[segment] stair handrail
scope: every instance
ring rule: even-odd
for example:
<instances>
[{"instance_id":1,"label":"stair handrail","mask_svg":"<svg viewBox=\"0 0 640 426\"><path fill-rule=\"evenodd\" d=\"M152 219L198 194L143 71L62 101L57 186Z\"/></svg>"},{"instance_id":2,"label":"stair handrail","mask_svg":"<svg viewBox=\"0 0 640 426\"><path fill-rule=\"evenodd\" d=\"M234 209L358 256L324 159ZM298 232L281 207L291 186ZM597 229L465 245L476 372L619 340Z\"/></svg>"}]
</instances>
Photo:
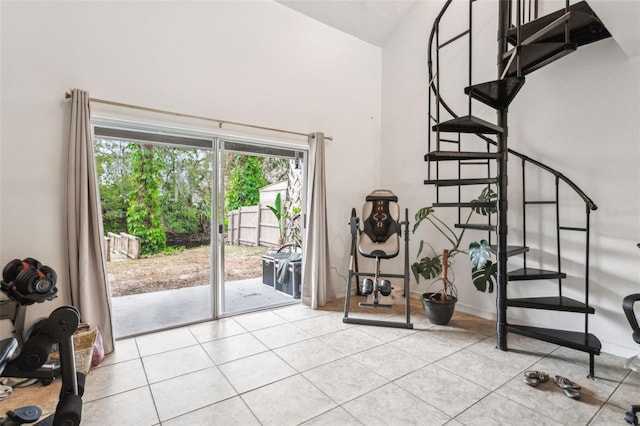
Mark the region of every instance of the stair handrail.
<instances>
[{"instance_id":1,"label":"stair handrail","mask_svg":"<svg viewBox=\"0 0 640 426\"><path fill-rule=\"evenodd\" d=\"M436 87L435 80L437 76L433 76L433 62L432 57L433 45L433 41L439 28L440 22L453 0L447 0L445 4L435 19L430 33L427 50L428 52L428 66L429 86L430 94L432 91L436 99L436 103L442 106L454 119L459 117L444 100L439 92L439 87ZM589 196L576 184L562 173L545 164L515 150L508 148L508 153L513 155L538 167L550 173L564 182L577 193L584 202L588 210L597 210L597 206ZM497 146L497 142L484 135L478 134L476 135L491 145ZM428 137L429 151L431 151L431 131L428 131ZM431 102L429 102L429 110L431 107ZM428 117L432 119L431 112Z\"/></svg>"}]
</instances>

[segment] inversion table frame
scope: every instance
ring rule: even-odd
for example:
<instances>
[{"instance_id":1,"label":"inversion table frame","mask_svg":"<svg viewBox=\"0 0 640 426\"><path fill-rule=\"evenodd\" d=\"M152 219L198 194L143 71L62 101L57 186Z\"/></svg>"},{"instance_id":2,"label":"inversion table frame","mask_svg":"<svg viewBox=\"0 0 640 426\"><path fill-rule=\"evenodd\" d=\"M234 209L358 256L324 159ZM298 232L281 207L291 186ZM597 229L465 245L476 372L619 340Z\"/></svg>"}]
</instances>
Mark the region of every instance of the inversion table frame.
<instances>
[{"instance_id":1,"label":"inversion table frame","mask_svg":"<svg viewBox=\"0 0 640 426\"><path fill-rule=\"evenodd\" d=\"M405 248L404 265L404 274L386 274L380 273L379 267L380 263L379 259L376 259L376 273L359 272L358 267L358 263L357 259L358 253L359 220L357 216L355 208L351 212L350 225L352 239L350 260L343 322L345 323L402 328L413 329L410 316L409 264L409 230L408 209L405 209L405 221L398 223L404 226L404 244ZM377 320L349 317L349 310L351 298L351 289L353 278L356 278L356 283L357 295L361 295L359 288L359 277L392 278L402 278L404 283L405 312L406 318L406 322ZM384 305L376 306L369 303L365 306L375 309L390 307Z\"/></svg>"}]
</instances>

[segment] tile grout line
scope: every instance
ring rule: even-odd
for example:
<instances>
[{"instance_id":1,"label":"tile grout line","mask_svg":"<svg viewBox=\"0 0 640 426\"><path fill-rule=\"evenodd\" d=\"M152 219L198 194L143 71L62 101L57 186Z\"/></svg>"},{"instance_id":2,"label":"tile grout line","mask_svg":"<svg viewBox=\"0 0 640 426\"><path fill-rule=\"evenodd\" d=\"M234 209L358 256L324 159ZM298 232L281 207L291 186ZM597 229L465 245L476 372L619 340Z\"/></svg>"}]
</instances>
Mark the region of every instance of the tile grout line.
<instances>
[{"instance_id":1,"label":"tile grout line","mask_svg":"<svg viewBox=\"0 0 640 426\"><path fill-rule=\"evenodd\" d=\"M151 398L154 408L158 422L157 424L162 424L160 415L154 395L151 389L151 384L149 383L149 379L143 359L140 349L137 338L134 338L134 340L139 357L140 363L142 367L145 377L147 384L146 386Z\"/></svg>"},{"instance_id":2,"label":"tile grout line","mask_svg":"<svg viewBox=\"0 0 640 426\"><path fill-rule=\"evenodd\" d=\"M366 366L356 359L353 358L354 356L398 341L409 336L422 334L424 331L428 335L429 329L425 330L416 330L412 333L401 336L394 336L389 340L383 340L376 336L363 331L362 326L355 326L332 331L328 333L317 336L312 335L308 338L272 348L268 346L253 333L264 329L265 330L287 324L293 325L308 334L310 333L295 323L309 319L322 317L319 315L308 318L302 318L291 320L285 318L273 311L271 312L281 318L284 322L253 330L248 329L238 321L235 321L244 332L236 335L225 336L205 342L198 340L190 326L185 327L196 341L195 344L179 348L167 350L156 354L151 354L146 356L153 356L181 349L198 346L204 351L207 357L222 374L226 381L227 380L234 391L236 395L223 399L172 418L177 418L221 402L226 401L239 396L246 408L258 422L262 424L252 409L248 405L243 396L251 392L294 377L300 376L308 383L333 402L336 406L305 421L305 422L321 416L339 407L344 410L359 423L363 423L348 410L343 406L346 404L378 390L383 387L392 384L421 400L433 407L433 406L412 392L395 383L399 380L425 367L436 363L468 349L477 355L490 360L492 359L481 352L471 349L474 345L492 336L483 334L477 330L466 330L484 336L479 340L462 347L457 344L453 344L439 336L429 336L439 341L457 347L455 351L429 363L404 374L392 380L387 379L386 377L380 376L386 382L360 395L354 397L343 403L339 403L332 398L305 376L305 372L324 366L336 361L352 358L351 361ZM270 352L278 359L290 368L294 373L290 375L265 384L241 393L233 385L219 367L225 364L249 357L253 354L219 364L217 364L210 354L205 349L203 345L211 342L223 340L235 336L245 334L249 335L265 346L266 350L258 353L265 353ZM339 359L325 362L312 368L306 370L300 371L294 367L277 353L276 350L289 347L301 343L310 341L314 339L342 354ZM353 328L370 337L380 341L379 344L348 354L346 354L330 344L323 341L322 338L333 334L344 332ZM442 412L448 419L456 419L491 396L505 398L521 407L528 408L521 403L498 393L499 390L503 388L510 382L514 380L524 371L531 368L536 364L545 359L562 359L553 354L559 349L558 347L544 354L538 354L538 359L513 377L500 385L495 390L487 389L490 392L454 416ZM134 338L135 345L137 352L137 358L141 364L145 375L146 387L151 396L158 422L160 417L154 396L150 388L149 376L141 354L138 339ZM592 422L600 415L615 393L622 385L624 381L631 373L627 372L625 376L622 380L618 381L613 390L609 394L605 401L596 400L601 404L598 409L591 417L588 423ZM140 389L144 386L139 386L113 395L116 395L136 389ZM401 347L397 348L410 356L418 356L408 352ZM466 378L458 373L450 371L450 373L460 377ZM174 377L155 382L157 383L174 378ZM542 416L551 420L557 421L545 415ZM95 401L113 396L109 395L106 397L100 398ZM440 408L434 407L437 411L441 412ZM194 372L200 371L211 367L207 367ZM129 360L124 360L120 362L131 361ZM183 375L192 373L193 372L181 374ZM109 364L110 365L115 365L119 363ZM335 320L339 320L336 315ZM167 418L165 421L172 420Z\"/></svg>"},{"instance_id":3,"label":"tile grout line","mask_svg":"<svg viewBox=\"0 0 640 426\"><path fill-rule=\"evenodd\" d=\"M625 380L632 374L632 370L629 370L622 380L618 382L613 390L599 408L590 419L587 424L591 424L601 413L608 404L609 406L609 402L613 396L622 386ZM624 418L624 413L619 417ZM615 406L619 409L620 407Z\"/></svg>"}]
</instances>

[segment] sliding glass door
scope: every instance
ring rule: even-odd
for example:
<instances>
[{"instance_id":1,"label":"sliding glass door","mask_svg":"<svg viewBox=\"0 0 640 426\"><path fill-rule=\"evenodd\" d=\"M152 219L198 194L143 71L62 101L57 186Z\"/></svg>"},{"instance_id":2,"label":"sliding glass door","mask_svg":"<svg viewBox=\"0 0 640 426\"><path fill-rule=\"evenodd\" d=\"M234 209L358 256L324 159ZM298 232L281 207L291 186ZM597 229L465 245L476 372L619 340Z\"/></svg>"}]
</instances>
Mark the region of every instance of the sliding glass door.
<instances>
[{"instance_id":1,"label":"sliding glass door","mask_svg":"<svg viewBox=\"0 0 640 426\"><path fill-rule=\"evenodd\" d=\"M299 302L302 247L302 235L306 154L305 151L236 140L220 140L218 166L220 190L219 200L220 260L219 297L221 314L232 314Z\"/></svg>"},{"instance_id":2,"label":"sliding glass door","mask_svg":"<svg viewBox=\"0 0 640 426\"><path fill-rule=\"evenodd\" d=\"M212 241L216 234L212 230L215 180L214 176L215 152L212 138L194 137L185 134L162 132L145 129L99 126L94 127L94 147L103 215L108 278L111 295L115 337L124 337L212 318L213 309L212 261L216 248Z\"/></svg>"},{"instance_id":3,"label":"sliding glass door","mask_svg":"<svg viewBox=\"0 0 640 426\"><path fill-rule=\"evenodd\" d=\"M102 205L108 278L111 295L115 335L119 338L215 318L220 316L298 302L299 296L305 177L306 151L260 141L222 138L218 135L111 120L94 122L94 145Z\"/></svg>"}]
</instances>

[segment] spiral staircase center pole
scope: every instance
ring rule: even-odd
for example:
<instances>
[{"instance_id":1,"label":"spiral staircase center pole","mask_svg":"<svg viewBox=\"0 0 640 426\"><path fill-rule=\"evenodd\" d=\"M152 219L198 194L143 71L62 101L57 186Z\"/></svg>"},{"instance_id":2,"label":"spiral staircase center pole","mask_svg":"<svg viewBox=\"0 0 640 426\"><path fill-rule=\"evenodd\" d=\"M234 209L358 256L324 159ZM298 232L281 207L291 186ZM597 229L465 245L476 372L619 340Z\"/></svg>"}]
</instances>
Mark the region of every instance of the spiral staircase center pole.
<instances>
[{"instance_id":1,"label":"spiral staircase center pole","mask_svg":"<svg viewBox=\"0 0 640 426\"><path fill-rule=\"evenodd\" d=\"M507 226L508 197L507 186L508 132L507 128L508 120L507 106L497 110L497 125L503 128L503 132L497 135L498 150L497 171L497 187L498 191L497 208L497 295L496 299L497 317L497 348L504 351L508 349L507 342ZM506 64L502 56L508 49L507 31L510 25L510 0L500 0L498 14L498 56L499 60L498 67L498 76L502 75Z\"/></svg>"}]
</instances>

